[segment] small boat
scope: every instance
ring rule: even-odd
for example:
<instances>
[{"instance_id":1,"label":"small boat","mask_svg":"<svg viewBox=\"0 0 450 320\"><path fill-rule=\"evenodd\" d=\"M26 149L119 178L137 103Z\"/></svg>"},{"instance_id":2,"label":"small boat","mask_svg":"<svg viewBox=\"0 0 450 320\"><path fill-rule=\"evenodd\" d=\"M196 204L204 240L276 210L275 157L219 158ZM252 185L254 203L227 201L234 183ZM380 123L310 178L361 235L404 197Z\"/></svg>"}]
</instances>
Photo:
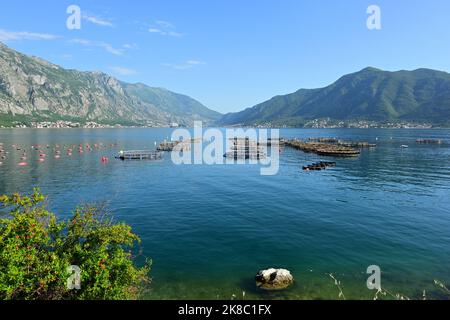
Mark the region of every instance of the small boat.
<instances>
[{"instance_id":1,"label":"small boat","mask_svg":"<svg viewBox=\"0 0 450 320\"><path fill-rule=\"evenodd\" d=\"M310 165L302 167L303 171L317 171L324 170L330 167L334 167L336 166L336 162L320 161L321 162L314 163Z\"/></svg>"},{"instance_id":2,"label":"small boat","mask_svg":"<svg viewBox=\"0 0 450 320\"><path fill-rule=\"evenodd\" d=\"M401 148L409 148L409 146L407 145L401 145Z\"/></svg>"}]
</instances>

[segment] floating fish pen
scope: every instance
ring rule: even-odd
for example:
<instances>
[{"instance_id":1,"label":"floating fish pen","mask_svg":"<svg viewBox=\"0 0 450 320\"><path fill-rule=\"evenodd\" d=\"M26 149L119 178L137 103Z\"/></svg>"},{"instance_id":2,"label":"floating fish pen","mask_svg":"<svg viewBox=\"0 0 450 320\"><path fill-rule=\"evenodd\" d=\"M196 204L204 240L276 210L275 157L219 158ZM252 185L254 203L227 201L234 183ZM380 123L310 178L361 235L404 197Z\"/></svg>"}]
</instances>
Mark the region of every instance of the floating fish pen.
<instances>
[{"instance_id":1,"label":"floating fish pen","mask_svg":"<svg viewBox=\"0 0 450 320\"><path fill-rule=\"evenodd\" d=\"M302 169L305 171L319 171L324 170L330 167L334 167L336 166L336 162L330 162L323 161L315 163L307 166L303 166Z\"/></svg>"},{"instance_id":2,"label":"floating fish pen","mask_svg":"<svg viewBox=\"0 0 450 320\"><path fill-rule=\"evenodd\" d=\"M157 151L171 152L175 150L178 151L187 151L191 150L191 145L197 143L201 143L203 139L188 139L190 140L182 141L164 141L157 147Z\"/></svg>"},{"instance_id":3,"label":"floating fish pen","mask_svg":"<svg viewBox=\"0 0 450 320\"><path fill-rule=\"evenodd\" d=\"M345 147L354 148L374 148L378 145L372 144L368 142L360 141L347 141L341 140L334 138L309 138L308 141L312 143L317 143L334 144Z\"/></svg>"},{"instance_id":4,"label":"floating fish pen","mask_svg":"<svg viewBox=\"0 0 450 320\"><path fill-rule=\"evenodd\" d=\"M343 147L337 148L335 149L327 147L318 149L316 152L319 155L323 156L340 157L356 157L360 155L360 150L352 149L351 148L343 149Z\"/></svg>"},{"instance_id":5,"label":"floating fish pen","mask_svg":"<svg viewBox=\"0 0 450 320\"><path fill-rule=\"evenodd\" d=\"M125 160L162 160L164 155L163 152L157 151L135 150L131 151L121 151L116 157L116 159Z\"/></svg>"},{"instance_id":6,"label":"floating fish pen","mask_svg":"<svg viewBox=\"0 0 450 320\"><path fill-rule=\"evenodd\" d=\"M157 151L162 151L169 152L173 151L176 146L181 142L178 141L164 141L157 147Z\"/></svg>"},{"instance_id":7,"label":"floating fish pen","mask_svg":"<svg viewBox=\"0 0 450 320\"><path fill-rule=\"evenodd\" d=\"M334 138L308 138L309 142L324 143L337 143L338 141L338 139Z\"/></svg>"},{"instance_id":8,"label":"floating fish pen","mask_svg":"<svg viewBox=\"0 0 450 320\"><path fill-rule=\"evenodd\" d=\"M265 147L267 145L261 145L257 142L249 139L250 138L232 138L233 144L228 152L224 154L225 158L237 160L258 160L266 158Z\"/></svg>"},{"instance_id":9,"label":"floating fish pen","mask_svg":"<svg viewBox=\"0 0 450 320\"><path fill-rule=\"evenodd\" d=\"M265 153L256 152L258 153L246 152L234 151L230 151L226 153L225 152L224 158L238 160L258 160L267 158Z\"/></svg>"},{"instance_id":10,"label":"floating fish pen","mask_svg":"<svg viewBox=\"0 0 450 320\"><path fill-rule=\"evenodd\" d=\"M355 148L374 148L378 146L376 144L372 144L368 142L362 142L348 141L344 141L340 140L336 143L340 146Z\"/></svg>"},{"instance_id":11,"label":"floating fish pen","mask_svg":"<svg viewBox=\"0 0 450 320\"><path fill-rule=\"evenodd\" d=\"M284 145L286 140L284 138L280 138L276 139L268 138L267 141L266 145L269 146L280 146Z\"/></svg>"},{"instance_id":12,"label":"floating fish pen","mask_svg":"<svg viewBox=\"0 0 450 320\"><path fill-rule=\"evenodd\" d=\"M237 137L229 139L236 145L239 144L247 144L245 143L253 144L257 146L265 146L269 147L274 146L280 146L285 144L286 140L283 138L274 139L272 138L268 138L264 141L254 141L247 137L245 138L240 138Z\"/></svg>"},{"instance_id":13,"label":"floating fish pen","mask_svg":"<svg viewBox=\"0 0 450 320\"><path fill-rule=\"evenodd\" d=\"M415 141L417 142L415 143L420 144L442 144L442 140L438 139L419 139Z\"/></svg>"},{"instance_id":14,"label":"floating fish pen","mask_svg":"<svg viewBox=\"0 0 450 320\"><path fill-rule=\"evenodd\" d=\"M297 140L291 140L286 142L286 145L295 149L300 150L307 153L313 153L324 156L343 157L352 157L359 156L361 152L360 150L354 148L333 144L310 142L304 142Z\"/></svg>"}]
</instances>

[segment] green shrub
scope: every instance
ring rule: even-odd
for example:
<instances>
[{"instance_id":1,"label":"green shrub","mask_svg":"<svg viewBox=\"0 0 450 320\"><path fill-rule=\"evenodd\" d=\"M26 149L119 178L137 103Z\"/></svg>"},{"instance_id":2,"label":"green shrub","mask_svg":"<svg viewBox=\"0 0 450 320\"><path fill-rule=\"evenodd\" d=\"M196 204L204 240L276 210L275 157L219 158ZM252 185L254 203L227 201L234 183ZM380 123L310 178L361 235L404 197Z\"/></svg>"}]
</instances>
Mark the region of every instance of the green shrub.
<instances>
[{"instance_id":1,"label":"green shrub","mask_svg":"<svg viewBox=\"0 0 450 320\"><path fill-rule=\"evenodd\" d=\"M69 221L59 221L53 213L47 211L43 202L46 198L37 189L30 197L17 194L10 196L0 196L0 203L3 203L5 212L9 211L9 215L0 219L0 299L52 300L57 299L105 299L138 299L144 284L149 282L150 260L142 267L136 267L133 261L132 251L135 245L140 243L139 237L132 233L130 226L120 223L113 223L111 217L101 208L94 206L86 206L76 209ZM81 269L81 288L77 290L70 290L67 284L71 275L67 268L74 265Z\"/></svg>"}]
</instances>

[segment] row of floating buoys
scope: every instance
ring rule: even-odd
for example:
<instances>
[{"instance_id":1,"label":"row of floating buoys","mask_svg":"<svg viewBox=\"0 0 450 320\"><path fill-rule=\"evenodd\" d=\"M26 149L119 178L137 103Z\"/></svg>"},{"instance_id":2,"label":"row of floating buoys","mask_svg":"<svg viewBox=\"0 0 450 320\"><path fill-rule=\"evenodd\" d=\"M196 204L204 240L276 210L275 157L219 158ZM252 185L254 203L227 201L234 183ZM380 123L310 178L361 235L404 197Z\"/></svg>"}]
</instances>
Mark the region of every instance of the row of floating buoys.
<instances>
[{"instance_id":1,"label":"row of floating buoys","mask_svg":"<svg viewBox=\"0 0 450 320\"><path fill-rule=\"evenodd\" d=\"M3 160L7 159L6 158L6 155L7 153L4 148L3 143L0 143L0 166L4 165L3 164Z\"/></svg>"},{"instance_id":2,"label":"row of floating buoys","mask_svg":"<svg viewBox=\"0 0 450 320\"><path fill-rule=\"evenodd\" d=\"M62 150L67 152L65 152L67 156L72 156L74 151L77 150L80 155L86 152L91 152L95 150L107 149L109 147L113 147L118 145L116 143L112 144L94 143L96 144L85 143L87 144L71 145L63 145L55 144L53 148L50 144L42 145L36 144L29 147L38 154L37 162L41 163L45 162L47 158L47 154L42 150L47 149L52 149L54 159L60 159L62 156ZM20 157L20 161L17 165L21 167L29 166L28 159L28 155L26 151L24 151L28 148L15 144L11 144L11 148L16 151L21 151ZM0 142L0 165L4 165L4 159L6 161L8 152L4 148L4 144ZM109 163L109 158L105 156L101 158L101 163Z\"/></svg>"},{"instance_id":3,"label":"row of floating buoys","mask_svg":"<svg viewBox=\"0 0 450 320\"><path fill-rule=\"evenodd\" d=\"M0 143L0 166L4 165L3 164L3 162L1 160L7 159L6 158L5 154L4 156L5 150L3 148L3 143Z\"/></svg>"}]
</instances>

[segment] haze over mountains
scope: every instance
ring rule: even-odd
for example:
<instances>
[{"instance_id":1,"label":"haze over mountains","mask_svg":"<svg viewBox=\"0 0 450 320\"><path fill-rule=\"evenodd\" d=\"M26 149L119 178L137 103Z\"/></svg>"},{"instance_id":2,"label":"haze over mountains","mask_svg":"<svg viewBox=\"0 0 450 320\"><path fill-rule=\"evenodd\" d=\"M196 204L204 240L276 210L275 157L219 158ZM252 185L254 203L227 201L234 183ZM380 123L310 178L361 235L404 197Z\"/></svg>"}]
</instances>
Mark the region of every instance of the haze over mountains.
<instances>
[{"instance_id":1,"label":"haze over mountains","mask_svg":"<svg viewBox=\"0 0 450 320\"><path fill-rule=\"evenodd\" d=\"M267 101L238 113L231 113L224 116L218 121L222 125L253 125L269 123L276 125L300 125L310 119L329 118L339 120L401 121L429 122L437 124L450 123L450 74L444 72L427 69L420 69L413 71L388 72L373 68L366 68L358 72L344 76L332 84L324 88L316 89L303 89L291 94L275 97Z\"/></svg>"},{"instance_id":2,"label":"haze over mountains","mask_svg":"<svg viewBox=\"0 0 450 320\"><path fill-rule=\"evenodd\" d=\"M141 84L129 84L118 80L106 74L98 72L82 72L74 70L68 70L35 57L28 56L15 51L0 42L0 118L3 122L19 120L38 121L72 120L77 121L95 121L100 123L119 124L135 124L161 126L177 123L183 125L192 125L194 120L201 120L207 123L211 123L219 118L220 114L207 108L199 102L187 96L179 94L160 88L154 88Z\"/></svg>"}]
</instances>

